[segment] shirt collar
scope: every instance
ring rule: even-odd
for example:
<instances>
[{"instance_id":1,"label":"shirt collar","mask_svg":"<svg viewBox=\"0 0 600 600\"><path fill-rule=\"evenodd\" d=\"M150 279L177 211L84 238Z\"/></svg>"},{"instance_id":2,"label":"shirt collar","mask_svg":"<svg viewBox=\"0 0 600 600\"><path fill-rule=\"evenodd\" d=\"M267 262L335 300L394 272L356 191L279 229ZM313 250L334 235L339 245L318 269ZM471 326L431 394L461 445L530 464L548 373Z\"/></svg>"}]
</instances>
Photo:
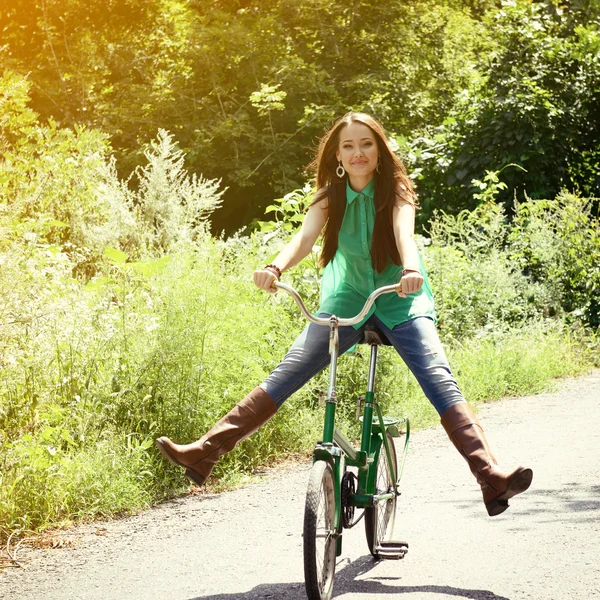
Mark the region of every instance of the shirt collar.
<instances>
[{"instance_id":1,"label":"shirt collar","mask_svg":"<svg viewBox=\"0 0 600 600\"><path fill-rule=\"evenodd\" d=\"M350 204L358 197L362 195L372 199L374 198L374 177L361 192L357 192L352 189L349 183L349 181L347 178L346 191L347 203Z\"/></svg>"}]
</instances>

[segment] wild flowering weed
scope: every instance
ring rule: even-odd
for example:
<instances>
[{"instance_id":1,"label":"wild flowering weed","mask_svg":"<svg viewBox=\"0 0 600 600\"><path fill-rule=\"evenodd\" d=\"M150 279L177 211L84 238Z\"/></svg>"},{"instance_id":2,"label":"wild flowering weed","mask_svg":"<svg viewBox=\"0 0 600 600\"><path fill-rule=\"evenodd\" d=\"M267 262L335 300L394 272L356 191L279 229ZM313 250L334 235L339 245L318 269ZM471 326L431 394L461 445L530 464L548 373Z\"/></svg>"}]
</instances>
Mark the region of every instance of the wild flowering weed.
<instances>
[{"instance_id":1,"label":"wild flowering weed","mask_svg":"<svg viewBox=\"0 0 600 600\"><path fill-rule=\"evenodd\" d=\"M146 153L148 164L137 172L140 185L135 193L117 178L100 138L64 134L61 147L38 147L39 141L30 140L32 156L39 152L53 154L57 169L66 169L56 192L45 187L40 196L57 216L27 204L31 191L26 160L12 170L12 191L20 197L10 205L0 191L0 519L6 530L38 529L63 521L134 510L182 490L187 485L181 470L163 461L152 444L163 433L183 443L197 438L271 371L306 324L292 300L282 293L267 296L252 285L252 270L270 261L299 225L310 190L289 194L281 201L280 224L218 240L209 234L205 219L220 202L218 182L186 176L181 153L169 134L162 132ZM560 322L543 318L560 311L559 282L576 281L577 289L567 297L577 309L593 316L593 302L584 303L585 281L596 282L596 237L584 234L596 221L578 219L559 202L566 217L560 221L563 248L572 239L589 241L581 269L553 269L549 244L536 248L539 235L548 240L547 214L528 222L523 208L512 227L529 228L523 240L508 226L501 211L488 206L459 218L446 217L433 224L430 245L420 240L438 304L440 330L447 345L451 363L468 398L477 401L542 389L549 378L583 371L592 361L583 341ZM309 453L323 426L319 395L328 386L326 371L287 401L271 423L228 455L214 471L227 484L266 463L294 453ZM386 413L409 416L415 425L435 424L437 417L412 376L392 350L380 353L378 394ZM367 353L361 348L340 360L338 425L351 437L356 437L355 399L365 391ZM317 248L284 278L300 291L312 311L319 307ZM78 173L67 159L69 144L78 157L97 149ZM87 179L89 198L76 185L79 176ZM569 237L571 222L576 222L577 237ZM557 278L548 284L542 274ZM60 193L69 199L62 207Z\"/></svg>"}]
</instances>

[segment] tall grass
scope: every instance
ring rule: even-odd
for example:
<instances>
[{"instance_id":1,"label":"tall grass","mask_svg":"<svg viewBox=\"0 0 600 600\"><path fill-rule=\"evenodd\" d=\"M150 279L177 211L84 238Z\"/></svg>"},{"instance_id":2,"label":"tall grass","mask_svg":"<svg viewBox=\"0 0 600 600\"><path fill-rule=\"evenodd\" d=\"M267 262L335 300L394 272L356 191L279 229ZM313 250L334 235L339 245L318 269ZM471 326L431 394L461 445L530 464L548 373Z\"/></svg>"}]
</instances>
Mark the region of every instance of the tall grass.
<instances>
[{"instance_id":1,"label":"tall grass","mask_svg":"<svg viewBox=\"0 0 600 600\"><path fill-rule=\"evenodd\" d=\"M585 346L579 336L559 321L537 321L520 328L514 328L505 333L471 340L462 345L457 345L450 354L456 366L457 378L466 396L475 402L488 402L505 396L535 394L548 389L554 379L561 377L572 376L584 372L594 364L595 357Z\"/></svg>"},{"instance_id":2,"label":"tall grass","mask_svg":"<svg viewBox=\"0 0 600 600\"><path fill-rule=\"evenodd\" d=\"M204 219L221 200L217 182L186 176L181 153L165 131L147 151L148 167L139 170L136 193L117 179L104 137L76 132L65 135L41 128L30 115L27 121L39 135L29 135L2 174L17 201L0 193L0 532L41 530L51 525L138 510L188 488L182 470L161 459L152 441L163 433L183 443L198 438L275 367L305 324L292 300L283 294L267 295L253 287L250 276L256 265L265 264L289 237L306 202L306 190L288 195L281 203L281 220L277 226L223 240L209 235ZM551 276L551 257L534 252L540 230L547 241L556 229L562 232L562 246L567 248L571 227L556 228L555 220L543 212L525 246L510 242L502 211L488 206L475 213L455 219L445 216L432 223L432 244L420 241L439 303L440 327L454 371L467 398L478 403L507 395L539 392L554 378L584 372L598 356L586 351L588 340L572 330L573 315L563 315L557 292L573 279L583 291L584 273L560 270L561 285L547 286L541 275ZM308 454L321 433L323 412L318 400L328 382L324 372L288 400L268 425L217 463L211 485L227 488L258 469L295 453ZM406 368L390 348L380 355L379 399L386 412L409 416L416 427L437 423L437 415ZM355 403L365 389L368 353L361 348L340 360L338 423L350 437L356 437ZM285 278L303 293L313 310L317 309L319 272L314 254ZM522 261L539 254L546 266L533 278L514 267L514 257ZM580 238L597 221L570 218L565 199L547 210L563 211ZM582 292L568 302L583 314L594 315L595 304L584 304ZM55 171L64 171L60 187L36 188ZM594 245L588 246L587 263L596 268ZM36 157L51 155L50 168ZM62 143L50 143L56 134Z\"/></svg>"},{"instance_id":3,"label":"tall grass","mask_svg":"<svg viewBox=\"0 0 600 600\"><path fill-rule=\"evenodd\" d=\"M72 284L56 311L26 328L27 356L4 368L0 376L3 393L0 492L0 522L5 530L35 530L61 522L138 510L188 487L181 470L161 460L151 442L164 433L184 443L196 439L270 372L304 325L299 314L285 297L271 298L255 289L236 267L223 265L220 245L207 236L201 246L180 251L151 276L113 271L110 281L94 287ZM449 359L467 399L485 402L506 395L539 392L554 378L586 371L592 361L579 340L558 322L536 321L522 327L455 342L448 346ZM288 401L268 426L230 453L216 466L213 481L225 488L255 470L296 453L308 453L321 432L322 410L318 403L319 391L327 389L326 371ZM379 398L387 413L409 416L416 427L435 424L438 417L392 348L380 353ZM339 425L353 438L359 431L354 419L355 399L365 391L368 353L362 348L340 360ZM255 251L249 242L240 261L242 266Z\"/></svg>"}]
</instances>

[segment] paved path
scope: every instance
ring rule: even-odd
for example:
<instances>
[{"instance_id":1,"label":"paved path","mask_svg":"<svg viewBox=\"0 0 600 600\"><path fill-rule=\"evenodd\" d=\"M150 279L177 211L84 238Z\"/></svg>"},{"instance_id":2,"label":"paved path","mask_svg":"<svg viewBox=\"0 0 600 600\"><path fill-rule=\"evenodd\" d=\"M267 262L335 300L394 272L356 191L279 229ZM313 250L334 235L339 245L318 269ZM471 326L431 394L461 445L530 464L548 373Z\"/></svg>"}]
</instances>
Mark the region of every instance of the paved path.
<instances>
[{"instance_id":1,"label":"paved path","mask_svg":"<svg viewBox=\"0 0 600 600\"><path fill-rule=\"evenodd\" d=\"M413 434L396 523L397 536L407 539L411 548L404 561L374 562L368 555L362 524L344 534L344 551L338 562L334 598L349 600L399 599L404 600L591 600L600 597L600 370L587 376L562 382L552 394L506 400L479 408L479 415L493 449L504 464L528 463L535 472L531 490L511 501L511 508L501 516L489 519L466 466L439 427ZM10 568L0 575L0 597L4 600L299 600L304 599L301 529L308 463L270 475L262 481L230 493L180 498L132 518L78 528L67 535L78 540L74 548L23 551L20 556L28 562L25 570Z\"/></svg>"}]
</instances>

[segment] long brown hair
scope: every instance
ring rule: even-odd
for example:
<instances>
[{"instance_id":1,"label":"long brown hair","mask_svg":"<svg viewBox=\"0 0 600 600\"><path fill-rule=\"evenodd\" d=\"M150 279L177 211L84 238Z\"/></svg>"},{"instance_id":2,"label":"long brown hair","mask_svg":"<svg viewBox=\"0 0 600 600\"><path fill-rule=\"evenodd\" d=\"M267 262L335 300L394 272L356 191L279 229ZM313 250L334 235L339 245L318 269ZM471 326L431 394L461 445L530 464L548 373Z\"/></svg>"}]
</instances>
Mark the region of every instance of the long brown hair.
<instances>
[{"instance_id":1,"label":"long brown hair","mask_svg":"<svg viewBox=\"0 0 600 600\"><path fill-rule=\"evenodd\" d=\"M310 166L316 171L317 192L312 204L328 199L328 219L323 232L323 245L319 263L324 268L333 258L338 248L338 238L346 207L346 191L347 173L342 179L335 174L338 163L336 155L339 144L339 136L343 127L352 123L360 123L370 128L376 140L380 157L378 171L373 174L375 187L374 200L376 214L372 238L371 255L373 267L381 273L390 261L398 265L402 263L394 236L392 220L394 207L399 197L413 205L417 205L416 194L402 162L391 149L382 125L372 117L364 113L349 112L337 121L321 138L316 156Z\"/></svg>"}]
</instances>

